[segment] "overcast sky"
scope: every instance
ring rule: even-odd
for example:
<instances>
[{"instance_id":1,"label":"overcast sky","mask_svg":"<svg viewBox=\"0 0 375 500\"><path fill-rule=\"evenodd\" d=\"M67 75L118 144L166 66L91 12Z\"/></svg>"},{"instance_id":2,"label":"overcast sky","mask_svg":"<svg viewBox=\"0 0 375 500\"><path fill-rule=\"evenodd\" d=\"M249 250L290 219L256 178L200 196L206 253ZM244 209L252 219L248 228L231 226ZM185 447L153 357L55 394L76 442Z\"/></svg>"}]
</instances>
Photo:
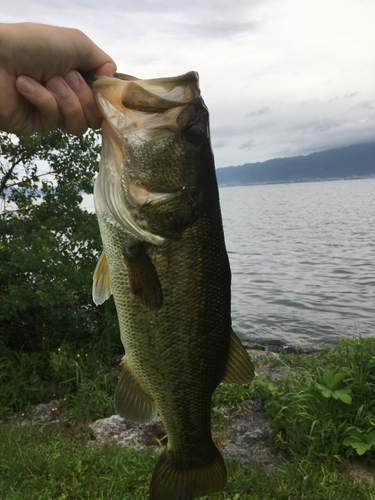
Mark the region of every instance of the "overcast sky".
<instances>
[{"instance_id":1,"label":"overcast sky","mask_svg":"<svg viewBox=\"0 0 375 500\"><path fill-rule=\"evenodd\" d=\"M80 0L12 0L1 2L0 17L2 22L32 21L79 28L115 59L119 71L143 78L174 76L192 70L199 71L202 95L210 111L212 141L217 168L313 152L346 145L375 141L375 0L369 0Z\"/></svg>"}]
</instances>

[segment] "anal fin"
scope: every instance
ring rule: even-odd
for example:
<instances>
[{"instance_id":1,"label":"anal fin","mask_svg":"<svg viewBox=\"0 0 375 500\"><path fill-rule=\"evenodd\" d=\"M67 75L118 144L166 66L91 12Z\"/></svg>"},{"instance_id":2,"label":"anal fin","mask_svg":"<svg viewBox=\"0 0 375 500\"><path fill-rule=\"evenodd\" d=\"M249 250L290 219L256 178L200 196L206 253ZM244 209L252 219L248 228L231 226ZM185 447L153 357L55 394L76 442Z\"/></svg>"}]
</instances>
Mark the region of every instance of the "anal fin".
<instances>
[{"instance_id":1,"label":"anal fin","mask_svg":"<svg viewBox=\"0 0 375 500\"><path fill-rule=\"evenodd\" d=\"M95 270L93 277L93 283L92 294L93 300L96 305L99 305L105 302L112 294L109 275L108 264L106 256L103 250L102 252Z\"/></svg>"},{"instance_id":2,"label":"anal fin","mask_svg":"<svg viewBox=\"0 0 375 500\"><path fill-rule=\"evenodd\" d=\"M155 404L146 393L138 381L128 364L125 356L123 363L123 368L119 378L114 397L115 408L119 416L134 423L147 423L153 420L157 415L157 408Z\"/></svg>"},{"instance_id":3,"label":"anal fin","mask_svg":"<svg viewBox=\"0 0 375 500\"><path fill-rule=\"evenodd\" d=\"M226 370L222 382L225 383L250 383L254 376L254 367L247 352L241 343L240 340L231 328L231 334L230 347Z\"/></svg>"},{"instance_id":4,"label":"anal fin","mask_svg":"<svg viewBox=\"0 0 375 500\"><path fill-rule=\"evenodd\" d=\"M126 262L132 293L138 297L147 306L154 309L159 309L163 303L163 295L161 286L157 272L154 265L141 242L123 250L123 254Z\"/></svg>"}]
</instances>

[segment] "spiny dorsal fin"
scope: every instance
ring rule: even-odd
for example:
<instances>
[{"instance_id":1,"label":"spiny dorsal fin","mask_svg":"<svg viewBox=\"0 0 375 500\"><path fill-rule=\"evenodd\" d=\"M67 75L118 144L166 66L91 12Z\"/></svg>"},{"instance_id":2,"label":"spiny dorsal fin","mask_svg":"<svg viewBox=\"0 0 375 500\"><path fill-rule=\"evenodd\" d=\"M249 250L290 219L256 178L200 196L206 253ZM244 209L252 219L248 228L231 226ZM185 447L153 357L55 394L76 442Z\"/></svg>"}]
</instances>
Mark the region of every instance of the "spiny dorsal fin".
<instances>
[{"instance_id":1,"label":"spiny dorsal fin","mask_svg":"<svg viewBox=\"0 0 375 500\"><path fill-rule=\"evenodd\" d=\"M99 305L105 302L112 294L109 276L108 264L106 256L103 250L102 252L95 270L93 277L93 283L92 294L93 300L96 305Z\"/></svg>"},{"instance_id":2,"label":"spiny dorsal fin","mask_svg":"<svg viewBox=\"0 0 375 500\"><path fill-rule=\"evenodd\" d=\"M222 380L223 383L250 383L254 376L254 367L247 353L240 340L231 328L231 337L229 354L225 374Z\"/></svg>"},{"instance_id":3,"label":"spiny dorsal fin","mask_svg":"<svg viewBox=\"0 0 375 500\"><path fill-rule=\"evenodd\" d=\"M137 296L147 306L154 309L159 309L163 303L163 295L161 286L157 272L154 265L151 260L144 247L141 243L137 243L137 244L123 250L123 254L126 262L132 293Z\"/></svg>"},{"instance_id":4,"label":"spiny dorsal fin","mask_svg":"<svg viewBox=\"0 0 375 500\"><path fill-rule=\"evenodd\" d=\"M116 389L114 398L115 408L119 416L134 423L147 423L153 420L157 415L157 407L141 386L127 362L126 355L123 359L123 368Z\"/></svg>"}]
</instances>

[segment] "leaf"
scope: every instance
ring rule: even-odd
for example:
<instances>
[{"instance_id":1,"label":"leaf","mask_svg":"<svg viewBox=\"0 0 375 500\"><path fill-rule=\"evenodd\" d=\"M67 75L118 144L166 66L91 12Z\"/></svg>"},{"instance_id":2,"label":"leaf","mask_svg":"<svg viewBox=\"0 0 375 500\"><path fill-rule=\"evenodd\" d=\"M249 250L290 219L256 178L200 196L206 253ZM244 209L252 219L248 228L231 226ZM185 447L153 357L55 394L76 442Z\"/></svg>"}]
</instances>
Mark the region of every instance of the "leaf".
<instances>
[{"instance_id":1,"label":"leaf","mask_svg":"<svg viewBox=\"0 0 375 500\"><path fill-rule=\"evenodd\" d=\"M335 374L332 373L334 372L326 371L323 376L323 380L327 387L331 389L332 389L342 380L347 376L344 372L339 372Z\"/></svg>"},{"instance_id":2,"label":"leaf","mask_svg":"<svg viewBox=\"0 0 375 500\"><path fill-rule=\"evenodd\" d=\"M328 398L332 395L332 391L330 389L323 385L317 383L316 385L317 385L321 392L324 397Z\"/></svg>"},{"instance_id":3,"label":"leaf","mask_svg":"<svg viewBox=\"0 0 375 500\"><path fill-rule=\"evenodd\" d=\"M351 396L348 395L352 392L350 388L343 388L345 389L338 390L333 392L332 394L333 398L342 400L343 402L347 404L351 404L352 400Z\"/></svg>"},{"instance_id":4,"label":"leaf","mask_svg":"<svg viewBox=\"0 0 375 500\"><path fill-rule=\"evenodd\" d=\"M372 446L371 444L361 443L354 443L356 444L351 444L351 445L357 452L360 456L364 454L364 453L372 448Z\"/></svg>"},{"instance_id":5,"label":"leaf","mask_svg":"<svg viewBox=\"0 0 375 500\"><path fill-rule=\"evenodd\" d=\"M375 446L375 432L372 432L367 435L367 441L373 445Z\"/></svg>"},{"instance_id":6,"label":"leaf","mask_svg":"<svg viewBox=\"0 0 375 500\"><path fill-rule=\"evenodd\" d=\"M328 371L323 374L323 380L327 387L330 388L334 385L334 381L332 372Z\"/></svg>"},{"instance_id":7,"label":"leaf","mask_svg":"<svg viewBox=\"0 0 375 500\"><path fill-rule=\"evenodd\" d=\"M339 372L334 375L333 380L334 385L336 385L346 377L346 373L344 372Z\"/></svg>"}]
</instances>

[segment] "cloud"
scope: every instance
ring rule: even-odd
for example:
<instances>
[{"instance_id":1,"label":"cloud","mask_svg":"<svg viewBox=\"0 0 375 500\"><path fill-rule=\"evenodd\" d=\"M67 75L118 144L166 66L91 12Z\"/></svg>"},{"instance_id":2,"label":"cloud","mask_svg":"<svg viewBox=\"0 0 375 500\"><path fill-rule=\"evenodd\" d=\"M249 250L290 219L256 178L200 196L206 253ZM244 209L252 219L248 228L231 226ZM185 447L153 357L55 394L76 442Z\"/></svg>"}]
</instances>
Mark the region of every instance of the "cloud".
<instances>
[{"instance_id":1,"label":"cloud","mask_svg":"<svg viewBox=\"0 0 375 500\"><path fill-rule=\"evenodd\" d=\"M264 115L266 112L270 111L270 108L266 106L261 108L256 111L251 112L246 114L245 117L251 117Z\"/></svg>"},{"instance_id":2,"label":"cloud","mask_svg":"<svg viewBox=\"0 0 375 500\"><path fill-rule=\"evenodd\" d=\"M357 107L363 109L369 110L373 110L375 106L375 101L371 100L369 101L361 101L357 103Z\"/></svg>"},{"instance_id":3,"label":"cloud","mask_svg":"<svg viewBox=\"0 0 375 500\"><path fill-rule=\"evenodd\" d=\"M248 150L252 149L253 145L253 141L252 140L248 140L246 141L240 145L239 149L250 149Z\"/></svg>"},{"instance_id":4,"label":"cloud","mask_svg":"<svg viewBox=\"0 0 375 500\"><path fill-rule=\"evenodd\" d=\"M217 149L225 147L229 145L230 144L228 140L223 139L221 140L217 140L212 142L212 147L215 149Z\"/></svg>"},{"instance_id":5,"label":"cloud","mask_svg":"<svg viewBox=\"0 0 375 500\"><path fill-rule=\"evenodd\" d=\"M209 22L203 23L190 22L186 23L182 22L180 25L182 32L188 34L189 36L196 35L202 38L216 38L221 39L240 35L242 33L252 31L258 28L258 24L254 22L243 22L223 20L216 20L214 19Z\"/></svg>"},{"instance_id":6,"label":"cloud","mask_svg":"<svg viewBox=\"0 0 375 500\"><path fill-rule=\"evenodd\" d=\"M345 0L345 8L338 9L341 0L317 0L313 2L289 0L185 0L107 0L103 2L88 0L36 0L32 2L14 0L0 4L1 22L32 21L79 28L115 59L121 72L147 78L178 75L193 69L199 71L202 95L209 109L212 139L217 165L222 167L266 160L281 154L305 154L331 147L374 140L375 116L375 89L373 71L375 55L375 32L373 25L375 2L359 2L355 0Z\"/></svg>"}]
</instances>

